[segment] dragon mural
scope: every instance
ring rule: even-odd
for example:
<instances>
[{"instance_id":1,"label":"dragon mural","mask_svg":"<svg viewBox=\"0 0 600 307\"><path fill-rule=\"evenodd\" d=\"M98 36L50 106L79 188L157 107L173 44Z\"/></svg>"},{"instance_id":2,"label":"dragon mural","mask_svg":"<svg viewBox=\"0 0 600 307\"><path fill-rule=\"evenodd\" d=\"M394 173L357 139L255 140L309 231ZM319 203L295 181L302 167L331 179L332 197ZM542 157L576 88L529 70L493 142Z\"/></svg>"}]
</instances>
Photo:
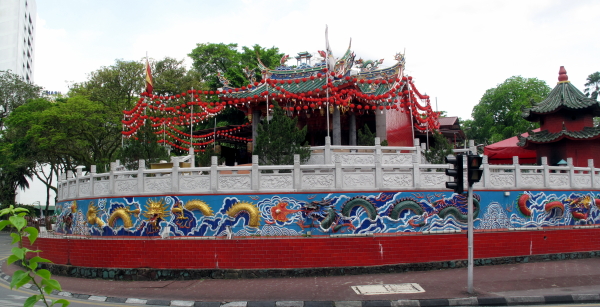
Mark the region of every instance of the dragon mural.
<instances>
[{"instance_id":1,"label":"dragon mural","mask_svg":"<svg viewBox=\"0 0 600 307\"><path fill-rule=\"evenodd\" d=\"M160 198L142 197L133 197L91 200L86 202L71 201L60 203L57 218L57 232L76 235L123 236L158 236L168 229L171 236L224 236L228 234L235 236L289 236L312 235L416 232L427 231L464 230L467 226L467 196L446 192L401 192L347 193L341 192L324 194L246 195L165 196ZM502 191L486 191L473 194L473 216L475 229L495 229L600 224L600 196L599 192L563 191L524 191L507 198Z\"/></svg>"}]
</instances>

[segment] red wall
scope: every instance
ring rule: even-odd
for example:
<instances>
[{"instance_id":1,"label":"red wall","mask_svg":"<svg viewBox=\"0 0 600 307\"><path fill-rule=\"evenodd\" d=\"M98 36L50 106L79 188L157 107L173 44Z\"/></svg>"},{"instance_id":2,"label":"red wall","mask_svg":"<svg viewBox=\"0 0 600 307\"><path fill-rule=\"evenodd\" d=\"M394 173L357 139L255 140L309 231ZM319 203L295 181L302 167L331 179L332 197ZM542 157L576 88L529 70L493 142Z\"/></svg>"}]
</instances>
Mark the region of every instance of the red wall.
<instances>
[{"instance_id":1,"label":"red wall","mask_svg":"<svg viewBox=\"0 0 600 307\"><path fill-rule=\"evenodd\" d=\"M417 263L456 260L463 260L467 258L467 237L465 232L458 234L438 234L434 235L412 234L389 236L331 238L270 238L229 240L133 239L68 239L40 238L36 241L34 249L42 249L40 256L47 258L58 264L67 264L77 266L107 268L231 269L303 268L371 266L407 263ZM591 251L600 251L600 228L593 229L575 229L538 231L476 232L474 238L474 258L489 258Z\"/></svg>"},{"instance_id":2,"label":"red wall","mask_svg":"<svg viewBox=\"0 0 600 307\"><path fill-rule=\"evenodd\" d=\"M412 134L413 127L412 127L410 114L407 112L401 112L398 110L388 110L386 113L386 127L387 139L389 146L413 146L413 132Z\"/></svg>"}]
</instances>

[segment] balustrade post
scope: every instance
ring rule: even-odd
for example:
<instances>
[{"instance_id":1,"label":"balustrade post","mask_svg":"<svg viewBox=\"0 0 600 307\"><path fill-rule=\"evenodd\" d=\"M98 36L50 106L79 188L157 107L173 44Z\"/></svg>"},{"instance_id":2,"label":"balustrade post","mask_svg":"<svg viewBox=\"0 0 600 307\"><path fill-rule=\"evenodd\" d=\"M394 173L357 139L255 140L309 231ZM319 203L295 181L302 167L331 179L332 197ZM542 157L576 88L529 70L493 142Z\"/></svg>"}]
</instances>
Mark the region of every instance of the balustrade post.
<instances>
[{"instance_id":1,"label":"balustrade post","mask_svg":"<svg viewBox=\"0 0 600 307\"><path fill-rule=\"evenodd\" d=\"M379 161L381 161L382 150L381 147L381 142L380 137L375 137L375 152L373 153L374 155L374 161L377 161L379 157Z\"/></svg>"},{"instance_id":2,"label":"balustrade post","mask_svg":"<svg viewBox=\"0 0 600 307\"><path fill-rule=\"evenodd\" d=\"M91 196L94 196L95 194L95 189L94 185L95 185L96 165L91 165L90 170L90 175L89 173L90 181L90 192Z\"/></svg>"},{"instance_id":3,"label":"balustrade post","mask_svg":"<svg viewBox=\"0 0 600 307\"><path fill-rule=\"evenodd\" d=\"M383 182L382 163L382 155L380 154L375 157L375 186L376 188L380 188L383 186Z\"/></svg>"},{"instance_id":4,"label":"balustrade post","mask_svg":"<svg viewBox=\"0 0 600 307\"><path fill-rule=\"evenodd\" d=\"M420 163L420 154L416 154L414 155L413 156L413 184L415 188L419 188L421 186L420 181L420 167L419 169Z\"/></svg>"},{"instance_id":5,"label":"balustrade post","mask_svg":"<svg viewBox=\"0 0 600 307\"><path fill-rule=\"evenodd\" d=\"M195 148L191 147L188 149L188 153L191 157L190 158L190 162L191 168L194 168L195 166L195 154L194 149Z\"/></svg>"},{"instance_id":6,"label":"balustrade post","mask_svg":"<svg viewBox=\"0 0 600 307\"><path fill-rule=\"evenodd\" d=\"M258 165L259 156L257 155L252 155L251 184L251 189L254 191L258 191L260 186L259 183L259 179L260 175Z\"/></svg>"},{"instance_id":7,"label":"balustrade post","mask_svg":"<svg viewBox=\"0 0 600 307\"><path fill-rule=\"evenodd\" d=\"M58 173L57 178L57 196L56 194L57 200L62 200L62 188L61 173Z\"/></svg>"},{"instance_id":8,"label":"balustrade post","mask_svg":"<svg viewBox=\"0 0 600 307\"><path fill-rule=\"evenodd\" d=\"M173 157L172 159L172 163L173 163L171 175L172 191L174 192L178 192L179 190L179 172L180 164L179 166L180 161L179 157Z\"/></svg>"},{"instance_id":9,"label":"balustrade post","mask_svg":"<svg viewBox=\"0 0 600 307\"><path fill-rule=\"evenodd\" d=\"M414 155L416 155L418 156L418 160L416 161L421 161L421 150L420 146L419 139L414 139L413 142L413 146L414 146L416 150L414 151ZM414 161L415 161L414 157L413 160Z\"/></svg>"},{"instance_id":10,"label":"balustrade post","mask_svg":"<svg viewBox=\"0 0 600 307\"><path fill-rule=\"evenodd\" d=\"M569 183L571 188L575 188L575 172L572 158L567 158L567 165L569 168Z\"/></svg>"},{"instance_id":11,"label":"balustrade post","mask_svg":"<svg viewBox=\"0 0 600 307\"><path fill-rule=\"evenodd\" d=\"M61 187L62 185L62 192L61 197L62 195L62 200L66 199L68 196L68 187L67 174L65 173L61 173L60 176L60 178L62 182Z\"/></svg>"},{"instance_id":12,"label":"balustrade post","mask_svg":"<svg viewBox=\"0 0 600 307\"><path fill-rule=\"evenodd\" d=\"M515 187L517 188L521 187L521 170L519 162L519 157L517 156L513 156L513 164L515 167L514 171L515 181Z\"/></svg>"},{"instance_id":13,"label":"balustrade post","mask_svg":"<svg viewBox=\"0 0 600 307\"><path fill-rule=\"evenodd\" d=\"M332 155L331 150L331 141L330 137L326 137L325 139L324 154L324 163L326 164L330 164L332 163L331 159Z\"/></svg>"},{"instance_id":14,"label":"balustrade post","mask_svg":"<svg viewBox=\"0 0 600 307\"><path fill-rule=\"evenodd\" d=\"M591 184L591 188L596 188L595 180L595 176L594 161L593 159L588 159L588 166L590 169Z\"/></svg>"},{"instance_id":15,"label":"balustrade post","mask_svg":"<svg viewBox=\"0 0 600 307\"><path fill-rule=\"evenodd\" d=\"M293 186L296 191L301 190L301 178L300 159L300 155L296 154L294 156L293 181L294 179Z\"/></svg>"},{"instance_id":16,"label":"balustrade post","mask_svg":"<svg viewBox=\"0 0 600 307\"><path fill-rule=\"evenodd\" d=\"M85 167L83 166L77 166L76 169L76 175L75 179L76 185L75 183L76 189L76 197L79 198L80 194L80 181L82 176L82 169Z\"/></svg>"},{"instance_id":17,"label":"balustrade post","mask_svg":"<svg viewBox=\"0 0 600 307\"><path fill-rule=\"evenodd\" d=\"M490 171L488 157L487 155L483 155L482 161L483 171L483 175L482 173L483 179L484 188L488 188L490 185Z\"/></svg>"},{"instance_id":18,"label":"balustrade post","mask_svg":"<svg viewBox=\"0 0 600 307\"><path fill-rule=\"evenodd\" d=\"M471 153L476 155L478 154L477 151L477 147L475 145L474 140L469 140L468 143L469 149L471 152Z\"/></svg>"},{"instance_id":19,"label":"balustrade post","mask_svg":"<svg viewBox=\"0 0 600 307\"><path fill-rule=\"evenodd\" d=\"M116 162L112 162L110 163L109 178L109 189L108 194L111 195L115 195L115 189L114 184L115 186L114 173L115 171L117 166Z\"/></svg>"},{"instance_id":20,"label":"balustrade post","mask_svg":"<svg viewBox=\"0 0 600 307\"><path fill-rule=\"evenodd\" d=\"M72 170L68 170L67 173L67 198L69 198L71 194L70 192L72 188L73 188L69 182L69 179L72 179L74 176Z\"/></svg>"},{"instance_id":21,"label":"balustrade post","mask_svg":"<svg viewBox=\"0 0 600 307\"><path fill-rule=\"evenodd\" d=\"M138 193L143 193L144 191L144 176L145 164L145 160L141 159L138 162L137 186L137 189Z\"/></svg>"},{"instance_id":22,"label":"balustrade post","mask_svg":"<svg viewBox=\"0 0 600 307\"><path fill-rule=\"evenodd\" d=\"M550 173L549 166L547 161L547 157L541 157L541 162L543 169L543 174L544 186L545 188L549 188L550 186L550 179L549 181Z\"/></svg>"},{"instance_id":23,"label":"balustrade post","mask_svg":"<svg viewBox=\"0 0 600 307\"><path fill-rule=\"evenodd\" d=\"M216 156L211 156L211 162L210 181L210 190L214 192L218 191L218 173L217 166L218 160Z\"/></svg>"},{"instance_id":24,"label":"balustrade post","mask_svg":"<svg viewBox=\"0 0 600 307\"><path fill-rule=\"evenodd\" d=\"M339 188L338 189L342 188L343 179L341 163L341 158L339 155L335 155L335 188Z\"/></svg>"}]
</instances>

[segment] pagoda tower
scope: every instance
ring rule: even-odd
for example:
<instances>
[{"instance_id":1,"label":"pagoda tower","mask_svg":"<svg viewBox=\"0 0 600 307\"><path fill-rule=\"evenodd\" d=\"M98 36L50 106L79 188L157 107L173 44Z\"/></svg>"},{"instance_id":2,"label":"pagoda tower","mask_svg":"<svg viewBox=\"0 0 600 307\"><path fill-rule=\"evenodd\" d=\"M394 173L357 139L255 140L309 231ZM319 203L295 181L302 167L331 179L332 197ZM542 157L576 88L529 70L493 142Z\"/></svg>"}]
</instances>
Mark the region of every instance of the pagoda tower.
<instances>
[{"instance_id":1,"label":"pagoda tower","mask_svg":"<svg viewBox=\"0 0 600 307\"><path fill-rule=\"evenodd\" d=\"M594 127L593 118L600 115L600 105L598 101L587 97L568 81L568 77L565 68L561 66L559 72L558 83L546 99L530 108L523 108L522 117L529 121L540 123L540 132L534 132L530 131L527 137L518 136L519 140L518 145L525 149L536 150L538 163L541 164L541 157L547 157L549 165L555 165L562 160L573 158L573 166L588 167L588 159L594 159L595 168L600 166L600 127Z\"/></svg>"}]
</instances>

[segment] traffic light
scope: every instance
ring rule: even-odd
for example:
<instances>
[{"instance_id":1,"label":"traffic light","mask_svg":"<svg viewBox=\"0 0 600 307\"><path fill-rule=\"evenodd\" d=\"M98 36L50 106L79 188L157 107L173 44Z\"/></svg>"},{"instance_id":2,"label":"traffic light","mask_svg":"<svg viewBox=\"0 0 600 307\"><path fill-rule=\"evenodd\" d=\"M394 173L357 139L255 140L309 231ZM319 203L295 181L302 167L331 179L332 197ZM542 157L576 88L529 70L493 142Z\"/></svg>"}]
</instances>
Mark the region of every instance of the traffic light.
<instances>
[{"instance_id":1,"label":"traffic light","mask_svg":"<svg viewBox=\"0 0 600 307\"><path fill-rule=\"evenodd\" d=\"M482 176L483 172L484 171L480 169L480 167L482 163L482 157L481 157L477 155L469 155L467 156L468 166L467 165L468 173L468 180L469 186L472 186L474 182L479 182Z\"/></svg>"},{"instance_id":2,"label":"traffic light","mask_svg":"<svg viewBox=\"0 0 600 307\"><path fill-rule=\"evenodd\" d=\"M446 188L453 189L456 194L462 194L464 190L463 169L463 158L462 154L458 154L455 156L448 156L445 158L445 162L453 165L455 167L452 169L446 169L445 172L446 176L454 177L453 181L446 182Z\"/></svg>"}]
</instances>

